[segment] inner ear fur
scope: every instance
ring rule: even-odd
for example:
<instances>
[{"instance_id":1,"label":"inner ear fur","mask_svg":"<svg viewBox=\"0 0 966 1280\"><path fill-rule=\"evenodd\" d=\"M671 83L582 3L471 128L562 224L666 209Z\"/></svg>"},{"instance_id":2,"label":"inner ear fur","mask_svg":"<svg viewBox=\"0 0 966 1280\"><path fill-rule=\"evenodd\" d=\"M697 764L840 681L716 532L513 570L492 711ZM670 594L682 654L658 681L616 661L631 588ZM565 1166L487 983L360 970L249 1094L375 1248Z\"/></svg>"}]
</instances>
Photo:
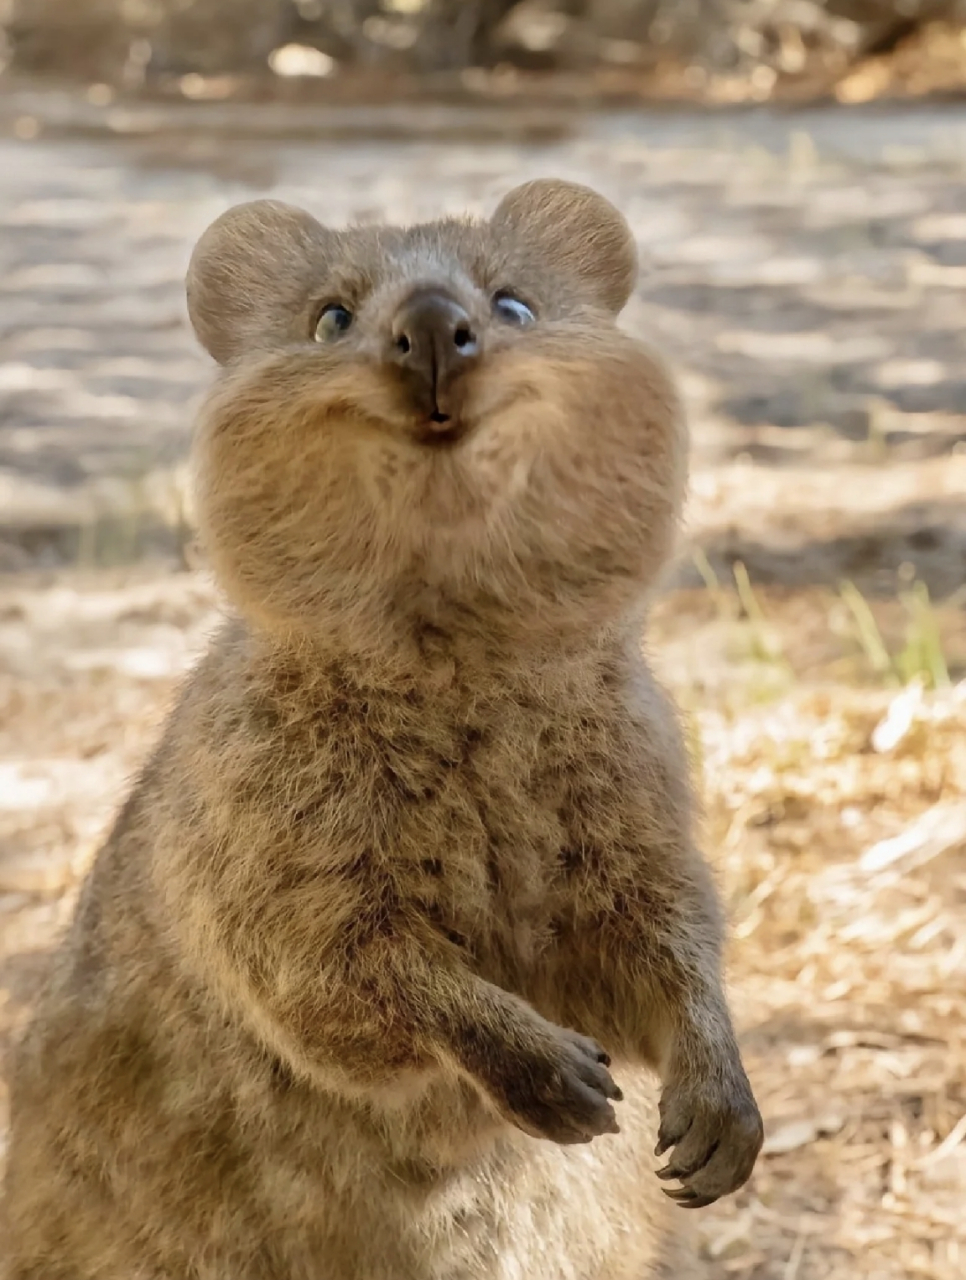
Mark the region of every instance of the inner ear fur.
<instances>
[{"instance_id":1,"label":"inner ear fur","mask_svg":"<svg viewBox=\"0 0 966 1280\"><path fill-rule=\"evenodd\" d=\"M599 304L616 314L625 306L636 283L638 268L637 250L631 231L624 217L607 199L585 185L551 179L539 179L519 186L504 196L490 223L497 235L509 235L520 242L534 245L553 263L578 277Z\"/></svg>"},{"instance_id":2,"label":"inner ear fur","mask_svg":"<svg viewBox=\"0 0 966 1280\"><path fill-rule=\"evenodd\" d=\"M187 272L186 287L189 316L198 339L216 361L224 365L247 350L296 336L300 327L308 324L307 310L313 284L330 255L335 235L302 209L277 201L259 200L234 206L219 217L202 235L193 252Z\"/></svg>"}]
</instances>

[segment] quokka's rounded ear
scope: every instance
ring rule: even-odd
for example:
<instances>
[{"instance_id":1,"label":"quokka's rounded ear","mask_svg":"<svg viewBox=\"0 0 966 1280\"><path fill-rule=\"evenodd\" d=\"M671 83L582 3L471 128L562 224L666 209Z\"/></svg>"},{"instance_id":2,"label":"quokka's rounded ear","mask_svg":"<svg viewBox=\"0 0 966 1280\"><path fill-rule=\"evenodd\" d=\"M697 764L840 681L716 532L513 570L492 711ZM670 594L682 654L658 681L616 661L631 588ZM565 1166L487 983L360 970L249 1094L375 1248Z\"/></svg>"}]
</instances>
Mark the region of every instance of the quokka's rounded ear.
<instances>
[{"instance_id":1,"label":"quokka's rounded ear","mask_svg":"<svg viewBox=\"0 0 966 1280\"><path fill-rule=\"evenodd\" d=\"M576 276L601 305L616 314L625 306L636 283L638 268L637 250L632 233L623 215L605 198L586 186L560 180L540 179L520 185L506 195L493 215L491 225L496 235L511 236L519 243L531 245L555 265Z\"/></svg>"},{"instance_id":2,"label":"quokka's rounded ear","mask_svg":"<svg viewBox=\"0 0 966 1280\"><path fill-rule=\"evenodd\" d=\"M188 312L198 339L216 361L224 365L246 351L297 336L308 324L306 312L313 289L331 256L337 236L302 209L277 201L259 200L232 207L212 223L199 239L191 258L186 279Z\"/></svg>"}]
</instances>

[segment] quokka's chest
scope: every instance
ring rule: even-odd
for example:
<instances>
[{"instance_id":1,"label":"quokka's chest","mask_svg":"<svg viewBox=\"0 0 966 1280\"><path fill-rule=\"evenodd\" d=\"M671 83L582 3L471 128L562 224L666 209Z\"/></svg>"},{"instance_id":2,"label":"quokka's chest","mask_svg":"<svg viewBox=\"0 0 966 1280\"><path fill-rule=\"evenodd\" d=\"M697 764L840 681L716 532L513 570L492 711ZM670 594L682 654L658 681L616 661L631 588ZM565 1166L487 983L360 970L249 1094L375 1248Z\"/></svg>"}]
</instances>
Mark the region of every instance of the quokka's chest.
<instances>
[{"instance_id":1,"label":"quokka's chest","mask_svg":"<svg viewBox=\"0 0 966 1280\"><path fill-rule=\"evenodd\" d=\"M257 801L273 809L284 795L284 825L303 874L311 876L319 855L327 862L327 874L346 874L385 903L419 915L475 961L478 972L503 981L538 964L552 946L578 881L599 872L620 820L622 757L619 726L598 685L594 695L579 702L562 692L559 697L459 695L381 701L340 695L327 701L323 714L301 719L285 746L285 792L269 779ZM266 835L277 848L274 818ZM277 741L270 756L278 760Z\"/></svg>"},{"instance_id":2,"label":"quokka's chest","mask_svg":"<svg viewBox=\"0 0 966 1280\"><path fill-rule=\"evenodd\" d=\"M607 829L619 807L614 750L606 733L576 735L569 721L523 707L515 714L465 724L438 738L432 750L423 742L382 744L379 789L385 792L380 838L384 858L398 877L410 904L451 940L504 979L534 967L551 948L577 879L587 875L613 835Z\"/></svg>"}]
</instances>

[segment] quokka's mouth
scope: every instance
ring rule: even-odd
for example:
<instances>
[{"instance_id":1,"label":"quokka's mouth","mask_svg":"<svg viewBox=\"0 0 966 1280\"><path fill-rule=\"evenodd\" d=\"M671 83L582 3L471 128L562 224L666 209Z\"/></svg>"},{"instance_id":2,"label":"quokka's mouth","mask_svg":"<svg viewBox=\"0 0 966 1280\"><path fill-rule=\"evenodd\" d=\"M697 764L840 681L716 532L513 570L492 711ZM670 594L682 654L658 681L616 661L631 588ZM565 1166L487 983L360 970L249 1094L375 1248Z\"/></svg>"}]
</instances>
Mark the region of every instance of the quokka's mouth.
<instances>
[{"instance_id":1,"label":"quokka's mouth","mask_svg":"<svg viewBox=\"0 0 966 1280\"><path fill-rule=\"evenodd\" d=\"M420 443L431 447L444 448L455 444L464 438L468 430L467 422L461 417L443 414L437 410L424 424L417 437Z\"/></svg>"}]
</instances>

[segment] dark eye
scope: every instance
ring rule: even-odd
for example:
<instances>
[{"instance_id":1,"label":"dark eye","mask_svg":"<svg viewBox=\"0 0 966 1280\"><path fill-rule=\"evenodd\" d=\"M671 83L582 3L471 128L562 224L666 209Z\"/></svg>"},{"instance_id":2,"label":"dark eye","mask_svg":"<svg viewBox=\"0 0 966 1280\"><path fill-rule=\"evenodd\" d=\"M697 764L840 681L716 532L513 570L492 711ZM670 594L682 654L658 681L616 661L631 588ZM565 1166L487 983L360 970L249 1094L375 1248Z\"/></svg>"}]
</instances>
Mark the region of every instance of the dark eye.
<instances>
[{"instance_id":1,"label":"dark eye","mask_svg":"<svg viewBox=\"0 0 966 1280\"><path fill-rule=\"evenodd\" d=\"M493 303L494 312L499 318L507 323L520 327L524 327L534 322L535 318L534 314L530 307L519 298L506 291L500 291L494 296Z\"/></svg>"},{"instance_id":2,"label":"dark eye","mask_svg":"<svg viewBox=\"0 0 966 1280\"><path fill-rule=\"evenodd\" d=\"M334 303L324 307L318 320L314 335L315 341L322 343L331 341L337 338L351 326L353 317L350 311L341 304Z\"/></svg>"}]
</instances>

